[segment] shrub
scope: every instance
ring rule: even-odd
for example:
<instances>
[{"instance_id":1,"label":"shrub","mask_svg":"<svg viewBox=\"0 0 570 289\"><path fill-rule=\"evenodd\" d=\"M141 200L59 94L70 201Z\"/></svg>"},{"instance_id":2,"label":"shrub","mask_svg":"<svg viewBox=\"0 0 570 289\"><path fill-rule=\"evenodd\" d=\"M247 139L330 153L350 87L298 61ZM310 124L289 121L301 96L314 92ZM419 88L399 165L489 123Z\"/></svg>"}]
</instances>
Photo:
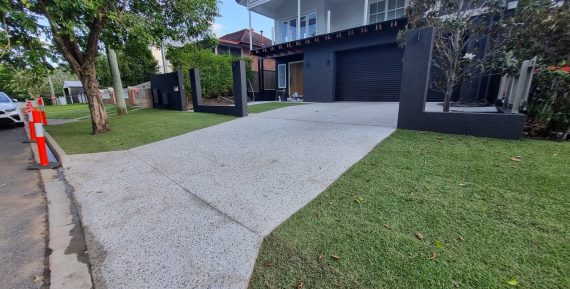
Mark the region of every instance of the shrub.
<instances>
[{"instance_id":1,"label":"shrub","mask_svg":"<svg viewBox=\"0 0 570 289\"><path fill-rule=\"evenodd\" d=\"M531 93L528 112L531 126L534 128L534 133L543 136L547 136L553 133L562 134L565 139L570 131L570 67L566 66L564 67L551 67L539 70L535 75L534 87Z\"/></svg>"},{"instance_id":2,"label":"shrub","mask_svg":"<svg viewBox=\"0 0 570 289\"><path fill-rule=\"evenodd\" d=\"M202 96L205 98L213 98L223 96L231 96L233 87L232 68L232 62L238 60L242 60L246 61L246 69L248 73L248 78L251 77L251 59L242 57L236 57L229 55L215 55L212 51L198 48L193 45L186 45L185 47L179 48L168 48L168 59L177 70L182 72L184 76L185 90L188 98L190 96L191 90L189 75L189 69L194 68L199 68L201 78Z\"/></svg>"}]
</instances>

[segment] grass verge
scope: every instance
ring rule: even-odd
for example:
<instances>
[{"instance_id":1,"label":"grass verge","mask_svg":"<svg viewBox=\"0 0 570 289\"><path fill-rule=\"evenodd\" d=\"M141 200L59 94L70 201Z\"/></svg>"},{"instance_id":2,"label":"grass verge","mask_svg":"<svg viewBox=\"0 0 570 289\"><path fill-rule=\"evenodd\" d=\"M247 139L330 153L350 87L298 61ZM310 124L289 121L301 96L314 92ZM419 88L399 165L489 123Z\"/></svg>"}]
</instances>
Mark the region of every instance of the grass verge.
<instances>
[{"instance_id":1,"label":"grass verge","mask_svg":"<svg viewBox=\"0 0 570 289\"><path fill-rule=\"evenodd\" d=\"M283 102L271 102L269 103L265 103L252 105L248 105L248 112L251 113L260 113L272 110L291 106L300 105L305 104L303 103Z\"/></svg>"},{"instance_id":2,"label":"grass verge","mask_svg":"<svg viewBox=\"0 0 570 289\"><path fill-rule=\"evenodd\" d=\"M109 116L110 124L112 131L97 135L91 135L91 120L87 119L65 124L45 127L67 154L90 153L128 149L179 135L234 119L234 117L230 116L202 113L195 113L153 109L144 109L129 113L127 116Z\"/></svg>"},{"instance_id":3,"label":"grass verge","mask_svg":"<svg viewBox=\"0 0 570 289\"><path fill-rule=\"evenodd\" d=\"M406 131L398 131L356 164L320 195L264 239L250 283L250 288L570 288L570 208L570 144L531 140L506 141Z\"/></svg>"},{"instance_id":4,"label":"grass verge","mask_svg":"<svg viewBox=\"0 0 570 289\"><path fill-rule=\"evenodd\" d=\"M83 117L90 117L90 112L87 104L81 104L53 105L46 105L46 114L48 119L75 119ZM116 105L105 105L106 113L112 114L116 114ZM128 109L132 109L129 106Z\"/></svg>"}]
</instances>

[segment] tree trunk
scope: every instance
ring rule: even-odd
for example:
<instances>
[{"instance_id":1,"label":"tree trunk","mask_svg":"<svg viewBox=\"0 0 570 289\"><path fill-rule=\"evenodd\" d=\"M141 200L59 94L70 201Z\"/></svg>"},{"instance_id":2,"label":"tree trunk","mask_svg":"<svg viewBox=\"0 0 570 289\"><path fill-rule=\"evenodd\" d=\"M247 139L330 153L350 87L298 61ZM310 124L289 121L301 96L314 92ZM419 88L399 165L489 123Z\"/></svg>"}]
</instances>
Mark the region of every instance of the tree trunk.
<instances>
[{"instance_id":1,"label":"tree trunk","mask_svg":"<svg viewBox=\"0 0 570 289\"><path fill-rule=\"evenodd\" d=\"M444 98L444 101L443 112L449 112L451 99L453 93L454 85L448 82Z\"/></svg>"},{"instance_id":2,"label":"tree trunk","mask_svg":"<svg viewBox=\"0 0 570 289\"><path fill-rule=\"evenodd\" d=\"M87 96L89 107L91 113L92 127L92 133L97 134L106 132L110 130L107 113L106 113L101 94L100 94L98 82L96 78L96 74L95 65L93 61L90 65L83 66L79 72L79 76L81 81L83 85L84 90Z\"/></svg>"},{"instance_id":3,"label":"tree trunk","mask_svg":"<svg viewBox=\"0 0 570 289\"><path fill-rule=\"evenodd\" d=\"M118 65L117 57L116 53L113 49L107 48L107 56L111 74L112 76L113 89L114 89L118 115L127 115L127 110L126 103L125 103L123 90L120 72Z\"/></svg>"}]
</instances>

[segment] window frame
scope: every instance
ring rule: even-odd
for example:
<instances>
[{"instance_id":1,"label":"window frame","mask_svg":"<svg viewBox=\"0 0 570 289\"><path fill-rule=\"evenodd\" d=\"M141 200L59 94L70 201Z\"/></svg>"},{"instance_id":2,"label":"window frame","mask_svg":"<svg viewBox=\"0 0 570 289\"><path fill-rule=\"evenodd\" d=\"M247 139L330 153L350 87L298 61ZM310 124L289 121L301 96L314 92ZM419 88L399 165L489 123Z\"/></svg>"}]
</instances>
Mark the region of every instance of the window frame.
<instances>
[{"instance_id":1,"label":"window frame","mask_svg":"<svg viewBox=\"0 0 570 289\"><path fill-rule=\"evenodd\" d=\"M278 64L277 73L277 79L278 85L277 83L278 89L286 89L287 87L287 64L285 63L281 63L283 64ZM283 68L283 71L281 71L281 68ZM283 79L281 77L281 75L283 75ZM283 80L283 83L281 81Z\"/></svg>"},{"instance_id":2,"label":"window frame","mask_svg":"<svg viewBox=\"0 0 570 289\"><path fill-rule=\"evenodd\" d=\"M404 16L389 19L389 13L392 12L395 14L397 10L404 9L404 13L405 13L405 9L409 6L409 0L404 0L404 6L402 7L397 6L398 2L398 0L375 0L369 3L368 12L368 24L373 24L388 21L402 18ZM384 2L384 8L382 12L380 12L372 13L372 5L377 4L380 2ZM384 19L382 20L375 19L378 20L374 22L370 20L372 16L378 17L379 14L384 14ZM395 7L391 9L389 7L389 2L391 1L395 1L396 3Z\"/></svg>"}]
</instances>

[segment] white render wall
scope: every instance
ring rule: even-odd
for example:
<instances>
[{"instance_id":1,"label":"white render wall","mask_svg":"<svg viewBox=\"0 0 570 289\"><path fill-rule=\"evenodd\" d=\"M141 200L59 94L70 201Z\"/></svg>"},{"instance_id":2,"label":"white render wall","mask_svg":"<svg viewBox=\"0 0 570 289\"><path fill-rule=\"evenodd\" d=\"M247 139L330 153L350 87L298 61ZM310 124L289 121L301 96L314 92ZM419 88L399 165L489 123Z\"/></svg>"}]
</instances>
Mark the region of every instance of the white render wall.
<instances>
[{"instance_id":1,"label":"white render wall","mask_svg":"<svg viewBox=\"0 0 570 289\"><path fill-rule=\"evenodd\" d=\"M355 0L351 1L338 3L331 3L330 7L331 13L331 32L339 31L355 27L362 26L364 23L364 0Z\"/></svg>"}]
</instances>

